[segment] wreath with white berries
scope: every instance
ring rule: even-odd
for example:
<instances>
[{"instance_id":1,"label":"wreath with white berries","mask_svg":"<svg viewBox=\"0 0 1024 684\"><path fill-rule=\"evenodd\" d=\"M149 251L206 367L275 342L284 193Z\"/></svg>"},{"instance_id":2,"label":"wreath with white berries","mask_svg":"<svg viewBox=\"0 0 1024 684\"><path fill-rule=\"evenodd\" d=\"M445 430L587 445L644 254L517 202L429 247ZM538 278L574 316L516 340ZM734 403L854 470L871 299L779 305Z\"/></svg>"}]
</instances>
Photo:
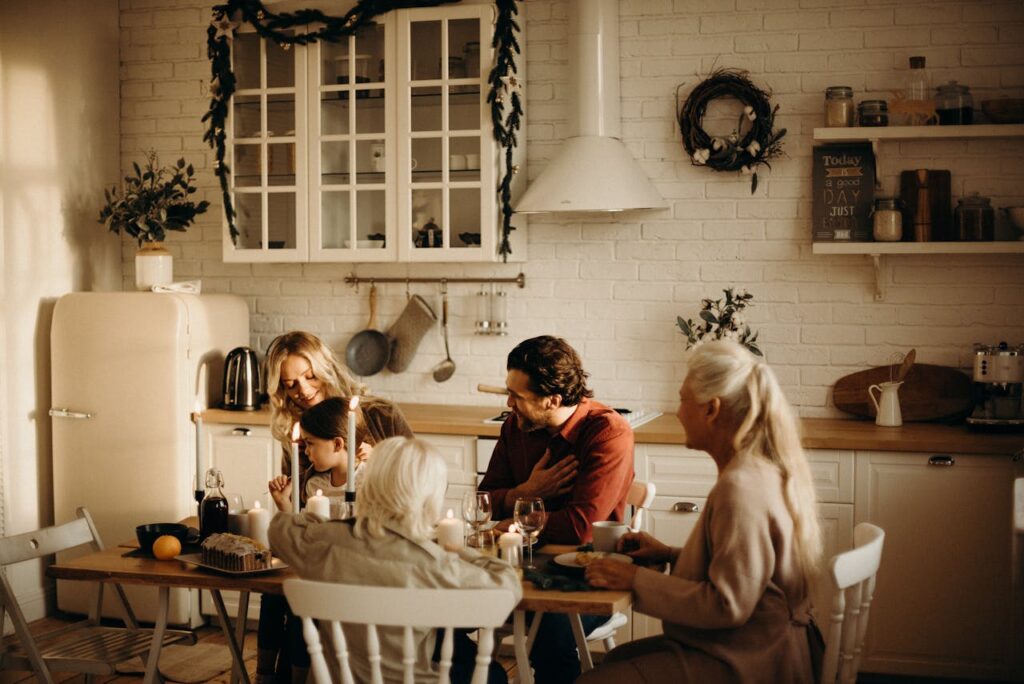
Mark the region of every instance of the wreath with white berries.
<instances>
[{"instance_id":1,"label":"wreath with white berries","mask_svg":"<svg viewBox=\"0 0 1024 684\"><path fill-rule=\"evenodd\" d=\"M678 121L684 146L694 166L706 166L716 171L737 171L752 175L751 194L756 191L758 183L757 167L761 165L771 168L769 161L783 153L781 139L786 135L786 129L773 130L774 118L779 106L770 104L770 92L758 87L750 80L748 72L736 69L720 68L695 87L679 110ZM726 137L709 135L703 128L703 120L709 103L720 98L733 98L745 105L736 129Z\"/></svg>"}]
</instances>

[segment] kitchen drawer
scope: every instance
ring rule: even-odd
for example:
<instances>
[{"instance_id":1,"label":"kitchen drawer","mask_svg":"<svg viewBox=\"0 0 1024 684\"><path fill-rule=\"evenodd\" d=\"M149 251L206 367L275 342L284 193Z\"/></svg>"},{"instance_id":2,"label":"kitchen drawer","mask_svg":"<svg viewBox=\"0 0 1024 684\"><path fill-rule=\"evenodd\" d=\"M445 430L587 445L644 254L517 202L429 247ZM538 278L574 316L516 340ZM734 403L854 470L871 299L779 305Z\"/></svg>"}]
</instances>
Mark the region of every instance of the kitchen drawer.
<instances>
[{"instance_id":1,"label":"kitchen drawer","mask_svg":"<svg viewBox=\"0 0 1024 684\"><path fill-rule=\"evenodd\" d=\"M476 438L471 436L428 434L420 434L418 437L432 444L442 456L448 468L448 484L458 484L476 486Z\"/></svg>"},{"instance_id":2,"label":"kitchen drawer","mask_svg":"<svg viewBox=\"0 0 1024 684\"><path fill-rule=\"evenodd\" d=\"M643 444L636 447L635 453L637 478L654 482L658 496L685 497L706 497L715 483L718 472L715 463L707 453L677 445ZM819 501L833 503L854 503L854 455L852 451L834 450L805 450L808 460Z\"/></svg>"}]
</instances>

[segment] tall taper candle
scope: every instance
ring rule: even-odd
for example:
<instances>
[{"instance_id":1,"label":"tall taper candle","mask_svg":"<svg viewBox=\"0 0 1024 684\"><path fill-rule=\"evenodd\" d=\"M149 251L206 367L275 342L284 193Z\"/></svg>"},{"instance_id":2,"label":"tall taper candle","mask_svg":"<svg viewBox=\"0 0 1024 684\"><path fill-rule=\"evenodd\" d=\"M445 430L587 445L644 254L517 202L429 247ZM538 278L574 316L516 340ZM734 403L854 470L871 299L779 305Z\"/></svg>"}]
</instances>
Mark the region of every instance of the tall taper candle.
<instances>
[{"instance_id":1,"label":"tall taper candle","mask_svg":"<svg viewBox=\"0 0 1024 684\"><path fill-rule=\"evenodd\" d=\"M300 425L296 421L291 434L291 473L292 495L292 505L293 513L298 513L300 510L300 484L299 461L299 451Z\"/></svg>"},{"instance_id":2,"label":"tall taper candle","mask_svg":"<svg viewBox=\"0 0 1024 684\"><path fill-rule=\"evenodd\" d=\"M200 410L197 406L195 414L194 412L196 429L195 449L196 469L195 491L199 492L204 490L204 484L202 480L203 471L202 464L202 420Z\"/></svg>"},{"instance_id":3,"label":"tall taper candle","mask_svg":"<svg viewBox=\"0 0 1024 684\"><path fill-rule=\"evenodd\" d=\"M349 404L347 433L346 438L348 459L347 462L346 485L346 493L355 493L355 466L356 442L356 413L358 410L359 396L351 397Z\"/></svg>"}]
</instances>

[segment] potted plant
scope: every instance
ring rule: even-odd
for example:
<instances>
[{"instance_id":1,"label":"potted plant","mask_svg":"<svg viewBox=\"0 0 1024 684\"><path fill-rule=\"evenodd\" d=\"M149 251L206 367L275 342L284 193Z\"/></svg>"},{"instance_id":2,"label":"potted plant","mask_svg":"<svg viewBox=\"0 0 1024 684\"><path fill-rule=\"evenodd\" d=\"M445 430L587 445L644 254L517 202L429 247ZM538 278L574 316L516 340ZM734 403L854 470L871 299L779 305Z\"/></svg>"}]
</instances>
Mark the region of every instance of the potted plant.
<instances>
[{"instance_id":1,"label":"potted plant","mask_svg":"<svg viewBox=\"0 0 1024 684\"><path fill-rule=\"evenodd\" d=\"M699 322L677 316L677 326L687 339L687 350L698 347L706 341L722 339L732 340L744 346L757 356L763 356L757 343L758 333L751 330L741 312L752 304L753 295L741 290L737 292L731 288L723 289L724 299L703 299Z\"/></svg>"},{"instance_id":2,"label":"potted plant","mask_svg":"<svg viewBox=\"0 0 1024 684\"><path fill-rule=\"evenodd\" d=\"M120 189L117 185L105 190L106 203L101 209L99 219L110 231L119 234L123 231L138 240L140 248L136 255L136 287L141 290L149 290L153 285L172 283L172 255L162 244L169 231L185 231L198 215L204 213L210 205L207 201L194 202L191 197L197 190L194 184L194 167L181 158L172 166L161 167L155 151L148 151L144 167L133 161L134 174L126 175Z\"/></svg>"}]
</instances>

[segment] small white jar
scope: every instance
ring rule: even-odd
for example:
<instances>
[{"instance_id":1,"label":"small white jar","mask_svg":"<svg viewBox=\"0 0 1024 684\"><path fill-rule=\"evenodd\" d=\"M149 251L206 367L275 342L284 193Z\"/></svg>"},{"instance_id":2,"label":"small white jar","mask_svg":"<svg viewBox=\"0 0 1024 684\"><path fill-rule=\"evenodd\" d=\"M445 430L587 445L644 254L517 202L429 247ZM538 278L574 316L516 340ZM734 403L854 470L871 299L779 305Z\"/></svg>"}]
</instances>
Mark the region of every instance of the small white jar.
<instances>
[{"instance_id":1,"label":"small white jar","mask_svg":"<svg viewBox=\"0 0 1024 684\"><path fill-rule=\"evenodd\" d=\"M887 242L893 242L900 241L902 237L902 214L899 208L899 200L894 198L877 198L873 212L873 236L876 241Z\"/></svg>"}]
</instances>

